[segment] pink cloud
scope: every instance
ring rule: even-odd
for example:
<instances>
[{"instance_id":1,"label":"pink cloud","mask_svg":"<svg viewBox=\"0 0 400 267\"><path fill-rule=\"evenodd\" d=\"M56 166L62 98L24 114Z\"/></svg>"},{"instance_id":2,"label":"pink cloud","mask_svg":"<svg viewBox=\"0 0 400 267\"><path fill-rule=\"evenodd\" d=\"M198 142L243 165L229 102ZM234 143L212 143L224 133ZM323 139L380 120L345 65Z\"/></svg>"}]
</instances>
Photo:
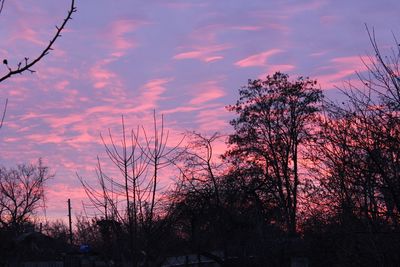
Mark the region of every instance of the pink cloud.
<instances>
[{"instance_id":1,"label":"pink cloud","mask_svg":"<svg viewBox=\"0 0 400 267\"><path fill-rule=\"evenodd\" d=\"M70 82L67 80L62 80L58 82L54 85L55 90L56 89L62 91L69 85L70 85Z\"/></svg>"},{"instance_id":2,"label":"pink cloud","mask_svg":"<svg viewBox=\"0 0 400 267\"><path fill-rule=\"evenodd\" d=\"M291 7L287 10L291 13L297 13L306 11L311 10L315 10L319 9L323 6L327 4L329 2L326 0L314 0L310 1L303 3L300 2L294 5L290 6Z\"/></svg>"},{"instance_id":3,"label":"pink cloud","mask_svg":"<svg viewBox=\"0 0 400 267\"><path fill-rule=\"evenodd\" d=\"M14 32L12 36L10 41L15 42L19 41L17 40L22 40L27 41L36 45L42 46L47 44L40 39L39 36L38 32L27 26L20 23L17 31Z\"/></svg>"},{"instance_id":4,"label":"pink cloud","mask_svg":"<svg viewBox=\"0 0 400 267\"><path fill-rule=\"evenodd\" d=\"M325 16L321 16L320 19L321 23L324 25L330 25L334 24L337 20L337 17L336 16L326 15Z\"/></svg>"},{"instance_id":5,"label":"pink cloud","mask_svg":"<svg viewBox=\"0 0 400 267\"><path fill-rule=\"evenodd\" d=\"M90 75L94 82L93 86L96 88L103 88L107 86L116 76L117 75L113 72L105 68L105 66L111 61L107 60L103 60L98 62L90 69Z\"/></svg>"},{"instance_id":6,"label":"pink cloud","mask_svg":"<svg viewBox=\"0 0 400 267\"><path fill-rule=\"evenodd\" d=\"M119 49L120 50L127 50L127 49L135 47L136 44L131 40L125 39L125 35L135 30L141 23L137 23L136 21L130 20L118 20L120 21L115 21L112 26L112 33L111 33L114 38L112 39L114 43L115 48Z\"/></svg>"},{"instance_id":7,"label":"pink cloud","mask_svg":"<svg viewBox=\"0 0 400 267\"><path fill-rule=\"evenodd\" d=\"M35 112L34 112L31 111L26 114L19 117L21 118L19 118L21 121L35 119L40 118L38 119L48 117L48 115Z\"/></svg>"},{"instance_id":8,"label":"pink cloud","mask_svg":"<svg viewBox=\"0 0 400 267\"><path fill-rule=\"evenodd\" d=\"M47 114L41 115L31 113L21 118L21 121L36 119L41 119L41 123L45 123L52 130L44 132L37 132L37 126L30 126L22 128L18 132L25 134L24 139L37 144L61 144L67 147L72 147L76 149L80 148L83 144L96 143L100 143L100 141L97 134L99 130L99 120L95 120L89 113L85 112L84 113L65 115L61 120L60 116Z\"/></svg>"},{"instance_id":9,"label":"pink cloud","mask_svg":"<svg viewBox=\"0 0 400 267\"><path fill-rule=\"evenodd\" d=\"M318 51L320 52L315 52L310 54L310 56L315 57L319 57L324 55L327 54L328 51Z\"/></svg>"},{"instance_id":10,"label":"pink cloud","mask_svg":"<svg viewBox=\"0 0 400 267\"><path fill-rule=\"evenodd\" d=\"M198 86L201 90L199 94L196 95L190 102L191 105L200 105L205 103L219 98L225 95L225 93L222 87L218 86L217 81L208 81L204 83L203 83Z\"/></svg>"},{"instance_id":11,"label":"pink cloud","mask_svg":"<svg viewBox=\"0 0 400 267\"><path fill-rule=\"evenodd\" d=\"M196 122L198 125L198 131L200 132L207 133L220 132L228 128L228 123L227 116L228 114L225 108L220 106L221 105L215 105L217 106L210 107L207 109L200 111L197 116Z\"/></svg>"},{"instance_id":12,"label":"pink cloud","mask_svg":"<svg viewBox=\"0 0 400 267\"><path fill-rule=\"evenodd\" d=\"M337 63L343 66L350 66L354 68L359 69L364 67L363 61L368 62L369 58L370 57L364 56L351 56L347 57L342 57L334 58L331 60L333 63Z\"/></svg>"},{"instance_id":13,"label":"pink cloud","mask_svg":"<svg viewBox=\"0 0 400 267\"><path fill-rule=\"evenodd\" d=\"M250 31L258 31L262 29L262 27L260 26L234 26L231 28L235 30Z\"/></svg>"},{"instance_id":14,"label":"pink cloud","mask_svg":"<svg viewBox=\"0 0 400 267\"><path fill-rule=\"evenodd\" d=\"M220 60L224 58L221 56L210 56L212 57L208 57L204 58L205 63L206 62L210 62Z\"/></svg>"},{"instance_id":15,"label":"pink cloud","mask_svg":"<svg viewBox=\"0 0 400 267\"><path fill-rule=\"evenodd\" d=\"M65 116L61 119L60 120L59 116L46 116L44 119L45 123L46 122L52 127L56 129L59 129L72 124L75 123L81 122L85 120L84 115L85 114L70 114L66 116Z\"/></svg>"},{"instance_id":16,"label":"pink cloud","mask_svg":"<svg viewBox=\"0 0 400 267\"><path fill-rule=\"evenodd\" d=\"M355 70L353 69L344 69L346 70L342 70L329 74L316 76L318 81L324 89L332 89L340 84L343 83L345 78L350 76L351 75L355 74Z\"/></svg>"},{"instance_id":17,"label":"pink cloud","mask_svg":"<svg viewBox=\"0 0 400 267\"><path fill-rule=\"evenodd\" d=\"M160 111L163 114L171 114L183 112L181 113L190 112L196 111L201 109L201 107L185 106L181 106L170 109L164 109Z\"/></svg>"},{"instance_id":18,"label":"pink cloud","mask_svg":"<svg viewBox=\"0 0 400 267\"><path fill-rule=\"evenodd\" d=\"M212 62L214 61L223 59L223 55L218 55L218 53L223 51L229 49L231 46L227 44L223 44L219 45L209 45L197 47L193 50L187 52L183 52L178 54L173 57L173 59L179 60L188 59L196 59L200 60L204 62Z\"/></svg>"},{"instance_id":19,"label":"pink cloud","mask_svg":"<svg viewBox=\"0 0 400 267\"><path fill-rule=\"evenodd\" d=\"M330 73L317 76L317 79L321 84L323 88L334 88L338 83L342 83L351 76L355 74L358 71L362 71L366 69L362 61L368 62L370 57L364 56L351 56L349 57L343 57L333 58L331 61L332 64L328 66L320 68L320 70L330 70Z\"/></svg>"},{"instance_id":20,"label":"pink cloud","mask_svg":"<svg viewBox=\"0 0 400 267\"><path fill-rule=\"evenodd\" d=\"M231 26L226 26L222 24L211 24L194 29L188 36L188 41L183 46L178 49L183 50L187 50L173 56L173 59L179 60L188 59L196 59L207 63L216 61L220 60L224 58L223 51L224 51L232 47L230 44L225 43L221 44L217 39L218 33L231 29Z\"/></svg>"},{"instance_id":21,"label":"pink cloud","mask_svg":"<svg viewBox=\"0 0 400 267\"><path fill-rule=\"evenodd\" d=\"M46 188L46 198L49 203L51 203L51 210L61 211L62 210L66 210L67 204L67 199L70 198L74 206L74 210L80 210L81 206L81 201L86 200L86 194L83 188L70 185L66 183L57 183L50 186Z\"/></svg>"},{"instance_id":22,"label":"pink cloud","mask_svg":"<svg viewBox=\"0 0 400 267\"><path fill-rule=\"evenodd\" d=\"M19 133L32 131L30 130L33 129L33 126L31 125L28 126L20 127L19 128L17 131Z\"/></svg>"},{"instance_id":23,"label":"pink cloud","mask_svg":"<svg viewBox=\"0 0 400 267\"><path fill-rule=\"evenodd\" d=\"M236 62L235 65L242 68L248 67L265 66L266 66L268 58L278 53L280 53L284 51L280 49L272 49L258 54L252 55Z\"/></svg>"},{"instance_id":24,"label":"pink cloud","mask_svg":"<svg viewBox=\"0 0 400 267\"><path fill-rule=\"evenodd\" d=\"M2 17L5 17L6 21L11 20L13 21L5 28L10 31L10 35L7 39L3 40L10 43L21 43L20 40L24 40L23 45L26 45L26 42L33 44L42 46L47 45L47 41L49 38L49 33L46 32L47 39L42 37L40 31L43 27L49 23L53 24L55 21L50 22L49 17L43 16L43 15L40 9L37 5L31 5L31 8L27 9L15 1L12 1L6 4L8 6L7 11L2 13ZM12 17L13 13L15 17Z\"/></svg>"},{"instance_id":25,"label":"pink cloud","mask_svg":"<svg viewBox=\"0 0 400 267\"><path fill-rule=\"evenodd\" d=\"M261 22L257 25L239 26L234 26L230 28L234 30L251 31L260 31L266 29L270 29L278 31L281 33L287 33L291 30L290 29L287 25L274 22L265 22L265 18L263 18Z\"/></svg>"},{"instance_id":26,"label":"pink cloud","mask_svg":"<svg viewBox=\"0 0 400 267\"><path fill-rule=\"evenodd\" d=\"M161 97L161 96L166 90L166 85L174 79L170 78L161 78L159 79L155 79L151 80L144 85L141 93L139 99L140 99L140 103L142 103L140 106L142 110L148 109L152 109L157 108L157 103Z\"/></svg>"},{"instance_id":27,"label":"pink cloud","mask_svg":"<svg viewBox=\"0 0 400 267\"><path fill-rule=\"evenodd\" d=\"M64 138L56 134L44 133L46 134L30 134L25 136L26 138L27 139L36 143L42 144L47 143L62 143L64 142Z\"/></svg>"},{"instance_id":28,"label":"pink cloud","mask_svg":"<svg viewBox=\"0 0 400 267\"><path fill-rule=\"evenodd\" d=\"M263 24L265 28L274 30L284 33L288 33L290 31L290 27L286 25L277 23L270 22L270 23Z\"/></svg>"},{"instance_id":29,"label":"pink cloud","mask_svg":"<svg viewBox=\"0 0 400 267\"><path fill-rule=\"evenodd\" d=\"M111 55L115 57L121 57L125 55L128 50L134 48L138 46L137 41L133 38L128 35L133 32L146 23L142 21L133 20L127 19L122 20L118 20L113 22L108 28L104 38L111 41L112 46L110 47L112 50Z\"/></svg>"},{"instance_id":30,"label":"pink cloud","mask_svg":"<svg viewBox=\"0 0 400 267\"><path fill-rule=\"evenodd\" d=\"M65 140L65 143L73 148L77 149L81 149L86 145L91 144L89 143L101 144L101 141L98 134L91 134L86 130L81 130L79 134L71 138L67 138L69 139ZM79 126L75 126L74 128L75 130L80 128Z\"/></svg>"},{"instance_id":31,"label":"pink cloud","mask_svg":"<svg viewBox=\"0 0 400 267\"><path fill-rule=\"evenodd\" d=\"M20 142L21 140L20 138L12 137L7 137L9 138L5 138L4 141L4 142L8 143L15 142L13 143Z\"/></svg>"},{"instance_id":32,"label":"pink cloud","mask_svg":"<svg viewBox=\"0 0 400 267\"><path fill-rule=\"evenodd\" d=\"M17 86L19 87L13 87L13 88L9 90L8 95L15 99L15 98L22 99L27 98L29 89L22 87Z\"/></svg>"},{"instance_id":33,"label":"pink cloud","mask_svg":"<svg viewBox=\"0 0 400 267\"><path fill-rule=\"evenodd\" d=\"M227 30L228 27L227 27L222 24L218 23L219 24L211 24L197 28L192 31L189 36L189 38L191 42L194 46L199 45L207 45L216 44L217 42L217 36L218 32L222 31Z\"/></svg>"}]
</instances>

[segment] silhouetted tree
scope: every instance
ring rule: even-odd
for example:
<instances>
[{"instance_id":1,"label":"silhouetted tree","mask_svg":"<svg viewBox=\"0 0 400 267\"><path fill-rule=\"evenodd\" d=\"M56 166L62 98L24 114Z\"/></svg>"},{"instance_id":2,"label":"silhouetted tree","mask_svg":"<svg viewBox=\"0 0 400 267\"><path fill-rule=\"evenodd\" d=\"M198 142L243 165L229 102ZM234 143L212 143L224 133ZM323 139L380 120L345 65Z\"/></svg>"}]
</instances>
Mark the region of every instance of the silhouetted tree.
<instances>
[{"instance_id":1,"label":"silhouetted tree","mask_svg":"<svg viewBox=\"0 0 400 267\"><path fill-rule=\"evenodd\" d=\"M44 189L46 181L52 177L47 167L44 167L40 159L37 164L24 165L19 165L15 168L7 169L3 167L0 168L0 223L2 227L9 228L14 231L19 232L24 223L28 222L37 209L43 206L44 200Z\"/></svg>"},{"instance_id":2,"label":"silhouetted tree","mask_svg":"<svg viewBox=\"0 0 400 267\"><path fill-rule=\"evenodd\" d=\"M189 136L189 144L179 163L181 174L176 186L169 196L170 203L174 208L174 214L176 236L182 241L183 250L187 253L192 253L207 257L217 262L222 266L262 266L266 264L273 266L278 266L279 244L275 241L282 237L282 232L272 224L271 207L259 190L259 183L254 178L257 171L253 168L249 168L247 162L242 164L238 161L231 165L214 155L214 145L221 137L216 134L208 136L192 132ZM250 175L253 179L248 179Z\"/></svg>"},{"instance_id":3,"label":"silhouetted tree","mask_svg":"<svg viewBox=\"0 0 400 267\"><path fill-rule=\"evenodd\" d=\"M347 98L343 103L325 102L324 113L320 118L318 134L314 135L314 145L308 154L312 163L310 183L315 190L309 190L310 207L314 206L311 216L307 219L307 223L318 221L321 231L306 231L308 238L313 236L313 249L324 246L322 242L329 242L331 251L335 251L337 263L346 267L355 264L361 266L394 266L400 263L395 251L399 248L398 236L400 216L399 212L400 182L399 172L400 168L400 123L399 110L400 106L399 59L400 51L396 40L396 48L390 50L391 55L383 56L375 38L375 33L366 28L375 54L363 61L368 71L357 73L359 81L349 83L342 91Z\"/></svg>"},{"instance_id":4,"label":"silhouetted tree","mask_svg":"<svg viewBox=\"0 0 400 267\"><path fill-rule=\"evenodd\" d=\"M231 157L238 157L243 162L247 162L255 167L258 173L257 178L261 180L263 194L274 200L278 208L285 227L291 236L296 234L299 187L301 183L299 172L300 149L312 131L312 123L319 109L319 105L322 98L321 90L316 88L316 81L301 77L291 82L288 75L278 72L271 76L267 76L265 80L249 80L248 85L239 90L240 97L235 105L228 106L228 110L235 112L239 117L230 121L236 132L229 137L230 150L227 155Z\"/></svg>"},{"instance_id":5,"label":"silhouetted tree","mask_svg":"<svg viewBox=\"0 0 400 267\"><path fill-rule=\"evenodd\" d=\"M170 205L173 205L174 214L179 225L180 233L184 238L188 245L188 249L193 253L203 254L218 249L223 249L224 231L223 227L226 227L223 209L224 201L223 192L221 192L221 182L223 169L221 160L215 154L213 144L222 137L217 133L215 133L209 137L195 132L187 133L189 142L185 151L181 154L177 164L180 171L180 175L175 187L169 194Z\"/></svg>"},{"instance_id":6,"label":"silhouetted tree","mask_svg":"<svg viewBox=\"0 0 400 267\"><path fill-rule=\"evenodd\" d=\"M322 170L318 177L331 177L326 181L320 180L322 186L330 188L330 192L340 194L334 197L334 202L340 203L348 208L351 213L355 213L372 223L376 223L382 219L388 220L395 224L399 223L400 191L399 163L400 153L400 119L399 114L400 104L399 55L400 51L396 44L396 49L391 56L383 56L380 51L375 39L375 34L367 29L375 55L370 57L369 62L364 61L368 73L358 73L360 83L355 84L351 83L343 90L348 100L341 104L327 103L325 116L321 117L320 131L318 146L312 151L320 153L314 157L322 161L314 162L316 169Z\"/></svg>"},{"instance_id":7,"label":"silhouetted tree","mask_svg":"<svg viewBox=\"0 0 400 267\"><path fill-rule=\"evenodd\" d=\"M43 223L39 226L42 233L48 236L58 240L66 244L69 242L69 229L68 225L64 222L58 219L50 222L48 221L43 224Z\"/></svg>"},{"instance_id":8,"label":"silhouetted tree","mask_svg":"<svg viewBox=\"0 0 400 267\"><path fill-rule=\"evenodd\" d=\"M120 176L106 174L99 160L97 168L98 185L93 185L83 178L78 176L92 205L103 218L101 224L110 226L112 231L116 231L115 225L122 225L126 231L128 237L126 244L127 254L135 267L138 263L139 254L145 251L146 257L142 260L149 262L157 259L156 244L163 233L164 224L159 223L160 219L158 194L161 193L159 188L160 170L172 165L176 157L175 153L183 140L171 148L168 144L169 133L164 127L164 118L159 124L154 111L153 122L153 132L150 136L143 126L127 133L124 121L122 117L122 130L121 145L117 145L110 130L107 141L101 136L107 154ZM124 200L122 204L120 199Z\"/></svg>"}]
</instances>

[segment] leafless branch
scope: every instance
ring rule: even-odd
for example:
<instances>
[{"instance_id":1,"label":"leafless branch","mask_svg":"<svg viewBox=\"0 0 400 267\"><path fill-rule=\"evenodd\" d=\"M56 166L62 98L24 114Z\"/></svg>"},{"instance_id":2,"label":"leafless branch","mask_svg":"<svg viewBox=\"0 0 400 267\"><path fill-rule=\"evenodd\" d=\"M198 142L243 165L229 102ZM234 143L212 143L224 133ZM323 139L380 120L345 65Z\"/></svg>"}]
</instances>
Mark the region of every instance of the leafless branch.
<instances>
[{"instance_id":1,"label":"leafless branch","mask_svg":"<svg viewBox=\"0 0 400 267\"><path fill-rule=\"evenodd\" d=\"M6 111L8 103L8 99L6 99L3 112L0 122L0 129L2 128L4 120L6 113Z\"/></svg>"},{"instance_id":2,"label":"leafless branch","mask_svg":"<svg viewBox=\"0 0 400 267\"><path fill-rule=\"evenodd\" d=\"M56 40L61 37L61 33L65 27L68 21L72 19L72 14L77 11L75 4L75 0L72 0L70 8L66 17L60 26L56 26L57 31L45 49L41 52L42 53L30 62L28 56L18 63L16 68L10 67L6 59L3 60L3 64L8 68L8 73L0 78L0 83L12 76L17 74L21 74L26 71L33 73L36 72L31 68L39 61L53 50L53 46ZM1 8L2 8L4 0L1 3Z\"/></svg>"},{"instance_id":3,"label":"leafless branch","mask_svg":"<svg viewBox=\"0 0 400 267\"><path fill-rule=\"evenodd\" d=\"M5 0L0 0L0 14L1 14L3 9Z\"/></svg>"}]
</instances>

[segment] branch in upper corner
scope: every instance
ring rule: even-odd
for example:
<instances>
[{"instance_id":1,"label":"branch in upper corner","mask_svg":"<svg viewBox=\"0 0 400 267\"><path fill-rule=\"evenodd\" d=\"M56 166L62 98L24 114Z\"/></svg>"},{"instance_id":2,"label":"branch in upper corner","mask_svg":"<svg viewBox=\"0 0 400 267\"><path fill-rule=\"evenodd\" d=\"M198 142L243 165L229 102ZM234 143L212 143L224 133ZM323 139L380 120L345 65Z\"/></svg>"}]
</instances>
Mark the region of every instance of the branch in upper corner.
<instances>
[{"instance_id":1,"label":"branch in upper corner","mask_svg":"<svg viewBox=\"0 0 400 267\"><path fill-rule=\"evenodd\" d=\"M9 72L5 75L0 78L0 83L7 79L16 74L21 74L26 71L33 73L36 72L31 68L38 62L52 50L53 50L52 46L59 37L61 37L61 33L68 21L72 19L72 14L77 11L75 4L75 0L72 0L70 8L66 17L61 25L56 27L57 30L54 36L50 41L47 47L42 51L40 55L30 62L28 57L25 57L24 60L20 61L14 69L9 66L7 59L3 59L3 64L7 67ZM4 0L0 3L3 4Z\"/></svg>"}]
</instances>

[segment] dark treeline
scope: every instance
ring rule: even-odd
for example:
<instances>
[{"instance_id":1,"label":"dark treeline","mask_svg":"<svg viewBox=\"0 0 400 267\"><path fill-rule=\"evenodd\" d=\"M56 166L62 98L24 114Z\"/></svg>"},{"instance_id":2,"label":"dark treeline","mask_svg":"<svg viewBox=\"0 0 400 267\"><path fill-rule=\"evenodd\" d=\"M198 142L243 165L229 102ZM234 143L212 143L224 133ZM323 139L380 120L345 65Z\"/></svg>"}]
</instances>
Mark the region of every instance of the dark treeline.
<instances>
[{"instance_id":1,"label":"dark treeline","mask_svg":"<svg viewBox=\"0 0 400 267\"><path fill-rule=\"evenodd\" d=\"M278 72L263 79L251 80L239 90L239 100L226 108L236 116L230 122L234 129L227 139L227 151L220 157L215 156L215 144L223 138L217 134L209 136L198 133L189 133L179 141L172 143L163 121L154 115L154 127L150 132L142 127L131 130L126 128L122 119L123 130L119 140L111 131L102 138L109 162L97 161L97 184L78 175L90 202L84 207L95 211L96 217L78 216L74 231L73 244L87 244L103 258L136 266L161 266L168 256L193 254L211 259L223 266L289 266L293 258L306 258L310 266L400 266L400 260L400 117L400 79L399 75L400 45L392 50L392 55L382 56L372 33L370 38L375 55L366 63L367 74L358 74L358 81L350 83L342 91L346 99L338 103L325 99L316 80L301 77L295 79ZM0 224L2 234L21 233L30 219L31 209L21 217L13 216L8 192L10 175L21 175L30 170L44 182L49 174L39 162L38 166L22 166L14 170L0 169ZM68 241L68 228L61 222L54 222L42 226L42 232L57 239ZM177 173L174 186L167 188L159 180L167 174Z\"/></svg>"}]
</instances>

